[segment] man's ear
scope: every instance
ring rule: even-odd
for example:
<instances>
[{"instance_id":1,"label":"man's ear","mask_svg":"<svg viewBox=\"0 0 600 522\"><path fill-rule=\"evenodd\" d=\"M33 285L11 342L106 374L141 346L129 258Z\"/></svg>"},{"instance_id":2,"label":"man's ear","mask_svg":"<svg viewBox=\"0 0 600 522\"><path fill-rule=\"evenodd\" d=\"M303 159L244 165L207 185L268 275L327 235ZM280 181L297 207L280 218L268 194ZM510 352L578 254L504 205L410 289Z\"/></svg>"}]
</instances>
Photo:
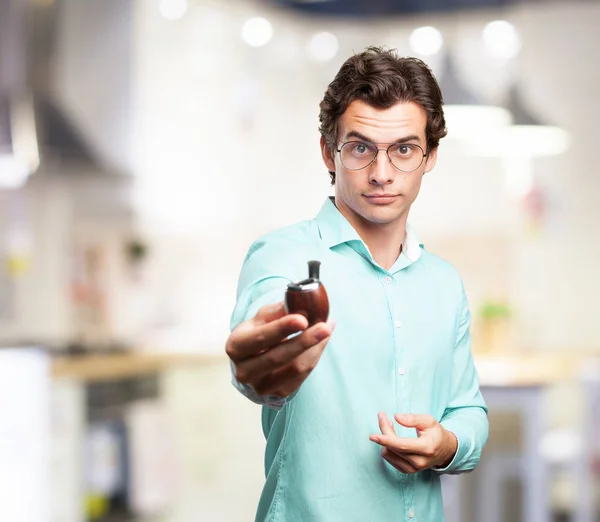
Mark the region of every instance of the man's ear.
<instances>
[{"instance_id":1,"label":"man's ear","mask_svg":"<svg viewBox=\"0 0 600 522\"><path fill-rule=\"evenodd\" d=\"M325 138L321 135L320 142L322 157L325 165L329 172L335 172L335 163L333 153L330 148L326 142Z\"/></svg>"},{"instance_id":2,"label":"man's ear","mask_svg":"<svg viewBox=\"0 0 600 522\"><path fill-rule=\"evenodd\" d=\"M426 159L424 173L426 173L430 172L434 168L437 161L437 157L438 147L436 147L430 151Z\"/></svg>"}]
</instances>

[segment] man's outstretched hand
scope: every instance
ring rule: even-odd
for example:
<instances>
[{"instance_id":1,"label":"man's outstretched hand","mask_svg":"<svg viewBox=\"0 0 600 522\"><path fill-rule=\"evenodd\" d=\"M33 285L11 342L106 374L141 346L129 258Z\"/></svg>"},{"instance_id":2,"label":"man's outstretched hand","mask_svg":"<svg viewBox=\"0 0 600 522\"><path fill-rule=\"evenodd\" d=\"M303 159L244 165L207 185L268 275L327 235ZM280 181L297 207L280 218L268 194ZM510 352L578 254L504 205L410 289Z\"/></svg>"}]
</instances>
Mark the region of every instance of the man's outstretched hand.
<instances>
[{"instance_id":1,"label":"man's outstretched hand","mask_svg":"<svg viewBox=\"0 0 600 522\"><path fill-rule=\"evenodd\" d=\"M287 314L283 301L275 304L263 306L254 317L238 325L231 333L226 344L226 353L233 362L237 380L252 387L260 395L269 395L284 398L296 391L316 366L329 340L334 328L333 320L309 326L305 317L297 314Z\"/></svg>"}]
</instances>

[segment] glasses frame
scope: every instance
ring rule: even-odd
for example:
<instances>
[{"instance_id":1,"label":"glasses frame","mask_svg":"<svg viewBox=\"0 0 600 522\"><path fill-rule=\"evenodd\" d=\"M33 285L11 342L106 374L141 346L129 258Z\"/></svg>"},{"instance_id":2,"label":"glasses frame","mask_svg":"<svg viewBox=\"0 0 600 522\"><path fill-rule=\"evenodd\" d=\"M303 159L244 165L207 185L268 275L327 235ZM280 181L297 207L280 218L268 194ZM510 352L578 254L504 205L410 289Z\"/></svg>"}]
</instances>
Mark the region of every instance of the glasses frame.
<instances>
[{"instance_id":1,"label":"glasses frame","mask_svg":"<svg viewBox=\"0 0 600 522\"><path fill-rule=\"evenodd\" d=\"M372 165L376 160L380 151L385 151L391 165L398 171L407 173L416 171L422 165L425 158L429 156L429 152L426 153L421 146L413 143L405 143L397 142L391 143L386 149L378 148L376 144L361 140L350 140L341 144L337 150L340 155L340 160L346 169L353 171L357 171L362 170ZM352 143L369 144L377 147L377 151L371 161L363 167L357 168L350 168L345 165L342 158L341 152L344 146ZM391 159L389 151L393 146L397 146L400 145L409 145L412 147L416 147L421 150L422 154L421 160L417 167L411 170L404 170L396 166ZM382 143L382 145L387 145L387 143Z\"/></svg>"}]
</instances>

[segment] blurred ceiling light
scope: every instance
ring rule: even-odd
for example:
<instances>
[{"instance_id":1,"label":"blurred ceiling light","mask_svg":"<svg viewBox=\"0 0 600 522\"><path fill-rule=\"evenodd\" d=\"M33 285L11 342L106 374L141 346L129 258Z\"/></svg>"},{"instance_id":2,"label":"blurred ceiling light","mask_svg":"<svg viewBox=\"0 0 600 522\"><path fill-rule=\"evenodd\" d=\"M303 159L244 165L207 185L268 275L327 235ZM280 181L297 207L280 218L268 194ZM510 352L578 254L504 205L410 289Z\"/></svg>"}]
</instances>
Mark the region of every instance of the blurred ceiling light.
<instances>
[{"instance_id":1,"label":"blurred ceiling light","mask_svg":"<svg viewBox=\"0 0 600 522\"><path fill-rule=\"evenodd\" d=\"M266 45L272 39L273 33L273 29L271 24L267 19L260 17L255 17L247 20L244 24L242 30L242 37L247 44L253 47L260 47Z\"/></svg>"},{"instance_id":2,"label":"blurred ceiling light","mask_svg":"<svg viewBox=\"0 0 600 522\"><path fill-rule=\"evenodd\" d=\"M443 36L439 30L430 26L426 26L414 29L409 38L409 45L414 52L422 56L433 56L439 52L443 45Z\"/></svg>"},{"instance_id":3,"label":"blurred ceiling light","mask_svg":"<svg viewBox=\"0 0 600 522\"><path fill-rule=\"evenodd\" d=\"M481 133L485 133L487 129L502 128L510 125L511 119L510 113L501 107L486 105L445 105L444 111L448 132L448 138L455 139L469 139Z\"/></svg>"},{"instance_id":4,"label":"blurred ceiling light","mask_svg":"<svg viewBox=\"0 0 600 522\"><path fill-rule=\"evenodd\" d=\"M445 69L440 81L440 85L444 100L444 111L448 132L448 137L456 139L469 139L474 136L484 135L488 129L501 128L510 125L512 118L510 113L506 108L482 104L474 94L467 90L459 80L452 59L447 55L445 59Z\"/></svg>"},{"instance_id":5,"label":"blurred ceiling light","mask_svg":"<svg viewBox=\"0 0 600 522\"><path fill-rule=\"evenodd\" d=\"M497 20L487 24L482 31L482 35L486 51L493 57L503 60L509 60L515 57L519 52L521 48L521 40L515 28L511 23L501 20Z\"/></svg>"},{"instance_id":6,"label":"blurred ceiling light","mask_svg":"<svg viewBox=\"0 0 600 522\"><path fill-rule=\"evenodd\" d=\"M187 0L161 0L159 6L159 10L163 17L169 20L177 20L182 18L185 14L187 10Z\"/></svg>"},{"instance_id":7,"label":"blurred ceiling light","mask_svg":"<svg viewBox=\"0 0 600 522\"><path fill-rule=\"evenodd\" d=\"M472 150L476 156L486 156L501 157L510 154L525 155L529 157L535 157L557 155L564 153L568 149L570 142L570 138L567 132L559 127L546 124L530 113L523 102L521 94L517 87L513 85L509 91L506 107L513 116L513 124L485 137L481 136L474 142L477 146Z\"/></svg>"},{"instance_id":8,"label":"blurred ceiling light","mask_svg":"<svg viewBox=\"0 0 600 522\"><path fill-rule=\"evenodd\" d=\"M559 155L565 152L570 144L570 138L568 133L560 127L544 125L510 125L505 128L475 139L469 152L473 155L483 157L501 157L507 155L517 155L522 154L529 157L538 157Z\"/></svg>"},{"instance_id":9,"label":"blurred ceiling light","mask_svg":"<svg viewBox=\"0 0 600 522\"><path fill-rule=\"evenodd\" d=\"M509 91L506 107L513 116L513 124L503 128L493 130L484 135L475 136L470 143L469 152L472 156L501 158L505 167L507 189L515 197L525 197L534 187L534 174L533 159L537 157L557 155L564 153L568 149L570 142L570 137L565 130L555 126L545 124L529 112L525 106L518 88L514 84Z\"/></svg>"},{"instance_id":10,"label":"blurred ceiling light","mask_svg":"<svg viewBox=\"0 0 600 522\"><path fill-rule=\"evenodd\" d=\"M321 62L325 62L334 58L337 54L339 50L339 42L336 36L329 32L319 32L311 37L307 45L307 51L310 57L316 61Z\"/></svg>"}]
</instances>

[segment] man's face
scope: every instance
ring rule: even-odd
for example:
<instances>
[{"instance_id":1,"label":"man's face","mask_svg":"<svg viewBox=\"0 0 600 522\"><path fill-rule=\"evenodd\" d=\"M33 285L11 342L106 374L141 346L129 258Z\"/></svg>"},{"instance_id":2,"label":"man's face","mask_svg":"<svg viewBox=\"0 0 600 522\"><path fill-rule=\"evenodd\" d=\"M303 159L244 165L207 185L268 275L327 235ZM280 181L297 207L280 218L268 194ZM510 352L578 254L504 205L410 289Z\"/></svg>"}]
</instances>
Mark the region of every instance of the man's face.
<instances>
[{"instance_id":1,"label":"man's face","mask_svg":"<svg viewBox=\"0 0 600 522\"><path fill-rule=\"evenodd\" d=\"M403 172L391 165L385 150L393 143L418 145L427 153L426 130L427 119L425 111L418 105L412 102L400 102L388 109L377 109L359 100L353 100L338 122L338 149L347 141L358 141L376 145L381 150L372 164L361 170L351 170L342 164L340 153L333 154L321 138L321 147L324 161L328 169L336 173L335 194L336 206L352 225L359 228L369 228L397 223L406 217L419 192L423 175L434 167L438 149L431 151L418 168L411 172ZM355 154L359 155L366 148L358 144ZM422 155L417 147L413 150ZM402 153L409 149L401 148Z\"/></svg>"}]
</instances>

